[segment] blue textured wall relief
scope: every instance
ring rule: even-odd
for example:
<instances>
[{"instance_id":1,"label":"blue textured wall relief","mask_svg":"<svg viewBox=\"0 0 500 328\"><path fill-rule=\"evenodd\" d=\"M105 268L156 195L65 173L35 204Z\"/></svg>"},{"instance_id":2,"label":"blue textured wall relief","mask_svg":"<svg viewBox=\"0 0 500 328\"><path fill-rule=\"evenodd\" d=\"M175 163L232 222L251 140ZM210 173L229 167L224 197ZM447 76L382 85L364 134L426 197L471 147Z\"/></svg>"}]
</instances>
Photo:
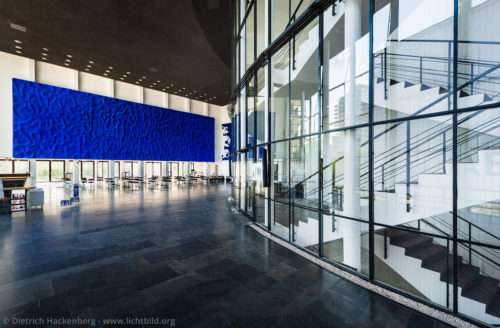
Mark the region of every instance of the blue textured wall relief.
<instances>
[{"instance_id":1,"label":"blue textured wall relief","mask_svg":"<svg viewBox=\"0 0 500 328\"><path fill-rule=\"evenodd\" d=\"M231 128L232 124L230 123L225 123L227 124L222 124L222 131L224 146L224 151L222 156L222 160L229 160L231 156L231 139L232 133Z\"/></svg>"},{"instance_id":2,"label":"blue textured wall relief","mask_svg":"<svg viewBox=\"0 0 500 328\"><path fill-rule=\"evenodd\" d=\"M141 104L17 79L13 79L13 157L18 158L101 159L114 160L197 161L214 162L214 118Z\"/></svg>"}]
</instances>

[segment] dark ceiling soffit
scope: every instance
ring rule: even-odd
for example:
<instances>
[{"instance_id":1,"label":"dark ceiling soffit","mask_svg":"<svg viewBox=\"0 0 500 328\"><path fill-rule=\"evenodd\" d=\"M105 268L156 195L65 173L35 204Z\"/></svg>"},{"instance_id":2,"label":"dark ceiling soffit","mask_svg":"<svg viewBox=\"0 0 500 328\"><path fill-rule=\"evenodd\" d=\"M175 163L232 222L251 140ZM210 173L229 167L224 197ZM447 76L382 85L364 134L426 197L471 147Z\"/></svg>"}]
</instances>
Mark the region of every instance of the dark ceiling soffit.
<instances>
[{"instance_id":1,"label":"dark ceiling soffit","mask_svg":"<svg viewBox=\"0 0 500 328\"><path fill-rule=\"evenodd\" d=\"M262 67L268 62L268 58L281 48L285 44L303 27L309 23L328 7L337 1L343 1L341 0L319 0L310 5L304 12L261 53L255 62L251 65L242 78L232 91L230 102L230 112L232 111L231 107L233 107L236 100L237 95L239 95L241 90L254 75L257 70Z\"/></svg>"}]
</instances>

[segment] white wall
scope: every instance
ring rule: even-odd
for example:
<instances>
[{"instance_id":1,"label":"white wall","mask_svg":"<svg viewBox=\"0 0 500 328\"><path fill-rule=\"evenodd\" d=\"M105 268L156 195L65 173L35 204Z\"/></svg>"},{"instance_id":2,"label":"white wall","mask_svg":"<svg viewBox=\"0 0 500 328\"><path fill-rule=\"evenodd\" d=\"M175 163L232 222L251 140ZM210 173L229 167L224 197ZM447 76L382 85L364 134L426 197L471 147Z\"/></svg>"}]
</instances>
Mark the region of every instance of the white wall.
<instances>
[{"instance_id":1,"label":"white wall","mask_svg":"<svg viewBox=\"0 0 500 328\"><path fill-rule=\"evenodd\" d=\"M213 117L215 121L215 164L219 166L219 174L228 174L227 161L221 163L221 157L223 149L221 124L230 122L226 106L218 106L177 96L127 83L122 82L60 66L50 64L6 53L0 51L0 140L0 158L7 157L12 158L12 146L12 78L24 79L55 86L78 90L91 93L140 103Z\"/></svg>"}]
</instances>

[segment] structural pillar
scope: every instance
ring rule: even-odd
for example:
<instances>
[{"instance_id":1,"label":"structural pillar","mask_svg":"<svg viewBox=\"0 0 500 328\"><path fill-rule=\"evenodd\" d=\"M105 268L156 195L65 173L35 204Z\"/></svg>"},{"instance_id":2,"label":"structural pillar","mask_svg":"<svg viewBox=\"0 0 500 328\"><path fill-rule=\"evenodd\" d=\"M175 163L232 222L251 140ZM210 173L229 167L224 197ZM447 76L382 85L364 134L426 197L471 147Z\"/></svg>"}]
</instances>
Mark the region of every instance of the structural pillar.
<instances>
[{"instance_id":1,"label":"structural pillar","mask_svg":"<svg viewBox=\"0 0 500 328\"><path fill-rule=\"evenodd\" d=\"M73 183L75 184L79 183L80 178L79 173L80 173L79 166L79 160L74 160L73 163Z\"/></svg>"},{"instance_id":2,"label":"structural pillar","mask_svg":"<svg viewBox=\"0 0 500 328\"><path fill-rule=\"evenodd\" d=\"M356 42L361 36L361 0L347 0L345 6L345 40L346 52L348 56L346 59L346 68L348 79L346 83L345 112L345 122L346 126L355 125L359 110L359 105L356 100ZM344 216L360 219L359 180L359 159L357 155L357 134L355 129L351 129L345 131L344 143ZM344 219L342 226L344 249L344 263L360 271L361 267L361 248L360 223L352 220Z\"/></svg>"},{"instance_id":3,"label":"structural pillar","mask_svg":"<svg viewBox=\"0 0 500 328\"><path fill-rule=\"evenodd\" d=\"M29 162L30 172L30 187L35 188L36 188L36 161L35 159L31 159Z\"/></svg>"},{"instance_id":4,"label":"structural pillar","mask_svg":"<svg viewBox=\"0 0 500 328\"><path fill-rule=\"evenodd\" d=\"M115 177L115 161L113 160L112 159L109 163L110 167L109 168L109 178L114 179Z\"/></svg>"},{"instance_id":5,"label":"structural pillar","mask_svg":"<svg viewBox=\"0 0 500 328\"><path fill-rule=\"evenodd\" d=\"M142 179L144 179L144 161L140 161L139 164L139 177Z\"/></svg>"}]
</instances>

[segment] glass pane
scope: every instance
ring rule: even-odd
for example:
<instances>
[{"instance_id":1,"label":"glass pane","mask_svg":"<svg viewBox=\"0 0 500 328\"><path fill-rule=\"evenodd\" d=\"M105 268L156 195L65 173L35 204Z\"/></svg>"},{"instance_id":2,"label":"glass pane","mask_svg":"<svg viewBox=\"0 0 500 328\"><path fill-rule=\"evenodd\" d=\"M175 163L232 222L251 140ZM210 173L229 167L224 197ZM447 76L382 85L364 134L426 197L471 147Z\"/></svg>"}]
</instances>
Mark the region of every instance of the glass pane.
<instances>
[{"instance_id":1,"label":"glass pane","mask_svg":"<svg viewBox=\"0 0 500 328\"><path fill-rule=\"evenodd\" d=\"M51 181L62 181L64 178L64 168L65 164L64 161L52 161L51 164Z\"/></svg>"},{"instance_id":2,"label":"glass pane","mask_svg":"<svg viewBox=\"0 0 500 328\"><path fill-rule=\"evenodd\" d=\"M151 162L146 162L145 165L145 173L147 178L148 178L152 177L153 173L153 163Z\"/></svg>"},{"instance_id":3,"label":"glass pane","mask_svg":"<svg viewBox=\"0 0 500 328\"><path fill-rule=\"evenodd\" d=\"M161 170L161 163L155 162L153 165L153 175L158 177L162 175Z\"/></svg>"},{"instance_id":4,"label":"glass pane","mask_svg":"<svg viewBox=\"0 0 500 328\"><path fill-rule=\"evenodd\" d=\"M289 66L290 62L289 51L290 51L288 43L284 46L273 55L271 60L272 64L271 79L272 86L271 93L271 104L270 108L271 116L271 140L278 140L286 138L289 136L288 128L289 114Z\"/></svg>"},{"instance_id":5,"label":"glass pane","mask_svg":"<svg viewBox=\"0 0 500 328\"><path fill-rule=\"evenodd\" d=\"M81 162L82 164L82 172L81 177L84 178L90 179L94 179L94 162L90 162L89 161L85 162Z\"/></svg>"},{"instance_id":6,"label":"glass pane","mask_svg":"<svg viewBox=\"0 0 500 328\"><path fill-rule=\"evenodd\" d=\"M257 145L256 144L257 120L255 110L255 100L254 96L255 90L254 88L255 84L255 79L252 78L248 85L246 89L247 93L246 92L247 124L247 145L250 147Z\"/></svg>"},{"instance_id":7,"label":"glass pane","mask_svg":"<svg viewBox=\"0 0 500 328\"><path fill-rule=\"evenodd\" d=\"M265 46L267 43L267 36L265 32L266 30L265 14L266 8L265 9L266 4L266 0L256 0L255 3L256 8L257 12L257 22L256 20L257 28L257 56L259 56L265 48Z\"/></svg>"},{"instance_id":8,"label":"glass pane","mask_svg":"<svg viewBox=\"0 0 500 328\"><path fill-rule=\"evenodd\" d=\"M254 53L255 49L254 43L255 39L255 30L254 32L255 24L255 19L254 15L255 11L255 6L252 7L246 21L245 28L246 56L245 60L246 66L245 70L247 70L253 63L255 59Z\"/></svg>"},{"instance_id":9,"label":"glass pane","mask_svg":"<svg viewBox=\"0 0 500 328\"><path fill-rule=\"evenodd\" d=\"M490 0L468 0L466 1L459 1L458 20L458 64L457 71L458 87L460 91L457 104L458 108L470 107L500 101L500 60L498 54L500 51L500 36L498 32L498 16L500 12L500 6L498 1Z\"/></svg>"},{"instance_id":10,"label":"glass pane","mask_svg":"<svg viewBox=\"0 0 500 328\"><path fill-rule=\"evenodd\" d=\"M266 106L267 82L265 77L266 75L267 65L260 68L257 72L257 77L256 100L256 110L255 115L256 131L255 129L256 144L261 144L266 141L265 138Z\"/></svg>"},{"instance_id":11,"label":"glass pane","mask_svg":"<svg viewBox=\"0 0 500 328\"><path fill-rule=\"evenodd\" d=\"M280 142L271 145L271 168L270 172L271 190L271 199L276 200L276 202L271 202L271 215L273 219L271 226L271 230L276 234L284 238L289 239L289 185L288 181L289 177L289 170L288 141Z\"/></svg>"},{"instance_id":12,"label":"glass pane","mask_svg":"<svg viewBox=\"0 0 500 328\"><path fill-rule=\"evenodd\" d=\"M422 119L383 125L377 125L374 130L374 157L375 221L390 225L409 225L416 228L420 223L427 223L420 226L428 232L451 235L452 229L452 221L450 213L452 209L452 183L453 179L451 150L452 144L452 115L447 115L428 119Z\"/></svg>"},{"instance_id":13,"label":"glass pane","mask_svg":"<svg viewBox=\"0 0 500 328\"><path fill-rule=\"evenodd\" d=\"M457 233L460 238L488 244L500 247L500 147L500 108L494 108L465 113L458 115L458 159L458 206ZM500 264L500 250L495 250L491 256L496 262ZM465 255L464 260L470 257Z\"/></svg>"},{"instance_id":14,"label":"glass pane","mask_svg":"<svg viewBox=\"0 0 500 328\"><path fill-rule=\"evenodd\" d=\"M319 190L320 186L319 161L319 153L318 136L290 140L290 175L291 195L292 203L315 208L319 208Z\"/></svg>"},{"instance_id":15,"label":"glass pane","mask_svg":"<svg viewBox=\"0 0 500 328\"><path fill-rule=\"evenodd\" d=\"M133 162L132 165L132 176L134 177L138 177L140 176L139 163L137 162Z\"/></svg>"},{"instance_id":16,"label":"glass pane","mask_svg":"<svg viewBox=\"0 0 500 328\"><path fill-rule=\"evenodd\" d=\"M0 173L4 173L11 174L12 172L12 161L8 160L1 160L0 163Z\"/></svg>"},{"instance_id":17,"label":"glass pane","mask_svg":"<svg viewBox=\"0 0 500 328\"><path fill-rule=\"evenodd\" d=\"M426 236L418 232L406 231L393 228L385 228L375 225L375 258L374 265L375 279L425 300L450 308L452 303L452 242L443 238Z\"/></svg>"},{"instance_id":18,"label":"glass pane","mask_svg":"<svg viewBox=\"0 0 500 328\"><path fill-rule=\"evenodd\" d=\"M124 165L123 172L122 176L125 178L127 177L131 177L132 173L132 163L130 162L125 162Z\"/></svg>"},{"instance_id":19,"label":"glass pane","mask_svg":"<svg viewBox=\"0 0 500 328\"><path fill-rule=\"evenodd\" d=\"M102 165L103 163L102 170L102 177L104 178L108 178L109 176L109 162L103 162Z\"/></svg>"},{"instance_id":20,"label":"glass pane","mask_svg":"<svg viewBox=\"0 0 500 328\"><path fill-rule=\"evenodd\" d=\"M380 120L452 110L453 50L453 24L454 0L430 1L396 0L389 2L383 0L375 0L376 11L373 19L374 73L374 101L375 105L374 120Z\"/></svg>"},{"instance_id":21,"label":"glass pane","mask_svg":"<svg viewBox=\"0 0 500 328\"><path fill-rule=\"evenodd\" d=\"M119 161L115 161L114 163L115 177L116 177L120 178L121 176L120 167L120 163Z\"/></svg>"},{"instance_id":22,"label":"glass pane","mask_svg":"<svg viewBox=\"0 0 500 328\"><path fill-rule=\"evenodd\" d=\"M333 215L329 215L323 214L323 247L324 257L341 264L345 265L351 269L368 276L368 224L343 218Z\"/></svg>"},{"instance_id":23,"label":"glass pane","mask_svg":"<svg viewBox=\"0 0 500 328\"><path fill-rule=\"evenodd\" d=\"M14 161L14 166L15 172L13 173L26 173L30 172L29 161Z\"/></svg>"},{"instance_id":24,"label":"glass pane","mask_svg":"<svg viewBox=\"0 0 500 328\"><path fill-rule=\"evenodd\" d=\"M331 212L340 214L352 218L368 220L368 128L353 129L353 130L333 132L322 135L323 183L323 209Z\"/></svg>"},{"instance_id":25,"label":"glass pane","mask_svg":"<svg viewBox=\"0 0 500 328\"><path fill-rule=\"evenodd\" d=\"M49 161L36 161L36 178L37 182L46 182L50 181L50 165Z\"/></svg>"},{"instance_id":26,"label":"glass pane","mask_svg":"<svg viewBox=\"0 0 500 328\"><path fill-rule=\"evenodd\" d=\"M319 131L320 117L319 119L318 88L319 79L318 76L318 56L319 34L318 19L315 19L305 27L292 39L291 46L291 52L292 56L291 61L290 102L290 137L294 137L309 134Z\"/></svg>"},{"instance_id":27,"label":"glass pane","mask_svg":"<svg viewBox=\"0 0 500 328\"><path fill-rule=\"evenodd\" d=\"M272 28L272 40L276 39L285 29L288 25L290 13L290 9L289 0L271 0L272 12L272 20L271 24Z\"/></svg>"},{"instance_id":28,"label":"glass pane","mask_svg":"<svg viewBox=\"0 0 500 328\"><path fill-rule=\"evenodd\" d=\"M368 122L368 95L369 81L368 77L369 63L369 33L368 29L369 15L369 0L351 2L351 6L346 6L345 2L336 2L334 11L331 7L322 13L324 18L323 31L324 38L323 51L324 60L323 79L323 109L322 113L323 130L326 130ZM344 19L347 14L351 17L361 15L361 19ZM383 27L387 26L386 22Z\"/></svg>"},{"instance_id":29,"label":"glass pane","mask_svg":"<svg viewBox=\"0 0 500 328\"><path fill-rule=\"evenodd\" d=\"M293 224L292 242L317 254L318 254L319 250L319 213L314 211L307 210L299 207L291 206L291 220Z\"/></svg>"}]
</instances>

